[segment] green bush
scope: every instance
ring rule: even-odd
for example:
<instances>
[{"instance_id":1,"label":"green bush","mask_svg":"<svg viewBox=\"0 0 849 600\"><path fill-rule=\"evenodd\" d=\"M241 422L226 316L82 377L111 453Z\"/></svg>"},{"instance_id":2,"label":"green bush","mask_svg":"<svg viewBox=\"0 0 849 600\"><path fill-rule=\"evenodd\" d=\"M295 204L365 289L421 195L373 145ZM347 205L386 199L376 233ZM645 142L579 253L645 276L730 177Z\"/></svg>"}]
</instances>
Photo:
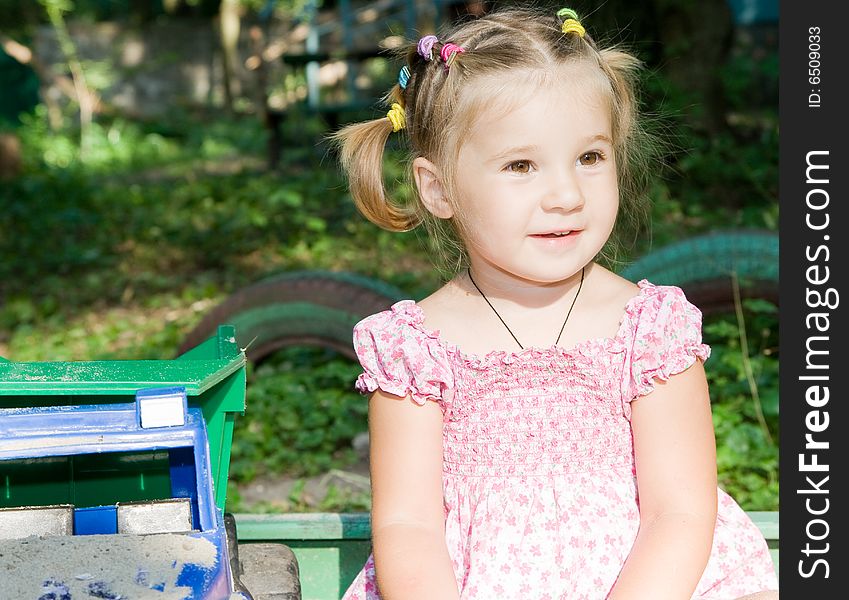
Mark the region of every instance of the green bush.
<instances>
[{"instance_id":1,"label":"green bush","mask_svg":"<svg viewBox=\"0 0 849 600\"><path fill-rule=\"evenodd\" d=\"M777 510L779 478L778 452L779 426L778 330L777 308L769 302L751 299L742 301L746 318L744 339L734 315L705 321L704 340L712 346L712 355L705 366L711 391L713 416L717 442L717 466L720 486L748 510ZM743 352L742 339L747 341L747 353Z\"/></svg>"},{"instance_id":2,"label":"green bush","mask_svg":"<svg viewBox=\"0 0 849 600\"><path fill-rule=\"evenodd\" d=\"M367 429L367 400L353 389L353 382L360 371L358 365L329 351L307 348L293 348L279 351L260 365L249 377L246 415L236 421L231 459L231 478L238 482L249 481L259 475L314 476L331 469L347 466L357 459L351 444L355 435Z\"/></svg>"}]
</instances>

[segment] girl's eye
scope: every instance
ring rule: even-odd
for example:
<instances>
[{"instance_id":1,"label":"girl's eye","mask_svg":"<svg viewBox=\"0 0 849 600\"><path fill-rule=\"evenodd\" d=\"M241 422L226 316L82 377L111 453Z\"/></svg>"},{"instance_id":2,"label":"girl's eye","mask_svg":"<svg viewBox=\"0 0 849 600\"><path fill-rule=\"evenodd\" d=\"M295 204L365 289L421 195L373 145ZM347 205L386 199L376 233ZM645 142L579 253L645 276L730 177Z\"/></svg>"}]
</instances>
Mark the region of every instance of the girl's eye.
<instances>
[{"instance_id":1,"label":"girl's eye","mask_svg":"<svg viewBox=\"0 0 849 600\"><path fill-rule=\"evenodd\" d=\"M530 172L531 166L529 161L516 161L507 165L507 170L514 173L524 174Z\"/></svg>"},{"instance_id":2,"label":"girl's eye","mask_svg":"<svg viewBox=\"0 0 849 600\"><path fill-rule=\"evenodd\" d=\"M592 166L603 160L604 157L601 152L597 151L585 152L587 153L582 154L578 160L579 164L583 166Z\"/></svg>"}]
</instances>

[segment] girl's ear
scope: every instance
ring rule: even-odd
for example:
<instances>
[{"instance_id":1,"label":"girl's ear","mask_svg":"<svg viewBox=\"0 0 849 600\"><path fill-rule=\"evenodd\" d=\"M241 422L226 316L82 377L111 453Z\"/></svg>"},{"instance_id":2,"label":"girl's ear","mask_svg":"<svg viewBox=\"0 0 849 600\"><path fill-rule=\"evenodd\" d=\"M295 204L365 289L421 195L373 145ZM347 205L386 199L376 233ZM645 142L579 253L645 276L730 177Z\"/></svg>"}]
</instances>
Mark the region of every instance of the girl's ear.
<instances>
[{"instance_id":1,"label":"girl's ear","mask_svg":"<svg viewBox=\"0 0 849 600\"><path fill-rule=\"evenodd\" d=\"M453 217L454 213L446 196L439 169L430 161L422 157L416 157L412 163L414 179L423 203L429 212L438 218L447 219Z\"/></svg>"}]
</instances>

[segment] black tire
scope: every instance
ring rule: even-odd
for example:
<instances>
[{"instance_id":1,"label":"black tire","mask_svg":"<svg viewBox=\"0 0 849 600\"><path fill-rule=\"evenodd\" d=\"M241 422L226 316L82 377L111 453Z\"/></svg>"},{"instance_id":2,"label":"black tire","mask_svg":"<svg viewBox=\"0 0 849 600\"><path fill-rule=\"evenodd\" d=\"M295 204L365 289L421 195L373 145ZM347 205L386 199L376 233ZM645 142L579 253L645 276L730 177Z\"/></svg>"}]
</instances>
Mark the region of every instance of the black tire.
<instances>
[{"instance_id":1,"label":"black tire","mask_svg":"<svg viewBox=\"0 0 849 600\"><path fill-rule=\"evenodd\" d=\"M288 346L308 345L329 348L355 360L351 336L352 327L364 317L386 309L405 296L400 290L386 283L350 273L318 271L298 271L275 276L258 282L236 292L215 308L186 336L179 350L182 354L210 337L221 323L235 325L238 346L245 348L248 360L256 363L275 351Z\"/></svg>"},{"instance_id":2,"label":"black tire","mask_svg":"<svg viewBox=\"0 0 849 600\"><path fill-rule=\"evenodd\" d=\"M621 271L620 275L635 282L645 278L657 285L675 285L681 287L690 302L696 305L706 315L734 311L733 277L737 277L741 298L758 298L770 301L778 306L779 300L778 277L779 256L778 237L776 232L756 230L725 230L690 238L668 245L647 254Z\"/></svg>"}]
</instances>

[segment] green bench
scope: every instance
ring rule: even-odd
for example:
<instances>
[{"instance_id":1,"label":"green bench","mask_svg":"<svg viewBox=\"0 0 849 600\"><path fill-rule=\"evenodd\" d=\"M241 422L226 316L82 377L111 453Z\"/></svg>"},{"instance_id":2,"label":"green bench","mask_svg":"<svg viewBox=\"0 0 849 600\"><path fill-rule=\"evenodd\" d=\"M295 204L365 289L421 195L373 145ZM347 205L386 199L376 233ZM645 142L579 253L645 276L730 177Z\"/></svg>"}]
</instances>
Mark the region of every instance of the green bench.
<instances>
[{"instance_id":1,"label":"green bench","mask_svg":"<svg viewBox=\"0 0 849 600\"><path fill-rule=\"evenodd\" d=\"M364 564L371 550L370 535L370 521L368 513L316 513L312 514L265 515L255 514L235 514L239 544L254 542L280 542L291 548L297 558L299 566L303 600L338 600ZM768 542L776 572L778 574L778 555L779 529L778 512L753 511L748 513Z\"/></svg>"}]
</instances>

